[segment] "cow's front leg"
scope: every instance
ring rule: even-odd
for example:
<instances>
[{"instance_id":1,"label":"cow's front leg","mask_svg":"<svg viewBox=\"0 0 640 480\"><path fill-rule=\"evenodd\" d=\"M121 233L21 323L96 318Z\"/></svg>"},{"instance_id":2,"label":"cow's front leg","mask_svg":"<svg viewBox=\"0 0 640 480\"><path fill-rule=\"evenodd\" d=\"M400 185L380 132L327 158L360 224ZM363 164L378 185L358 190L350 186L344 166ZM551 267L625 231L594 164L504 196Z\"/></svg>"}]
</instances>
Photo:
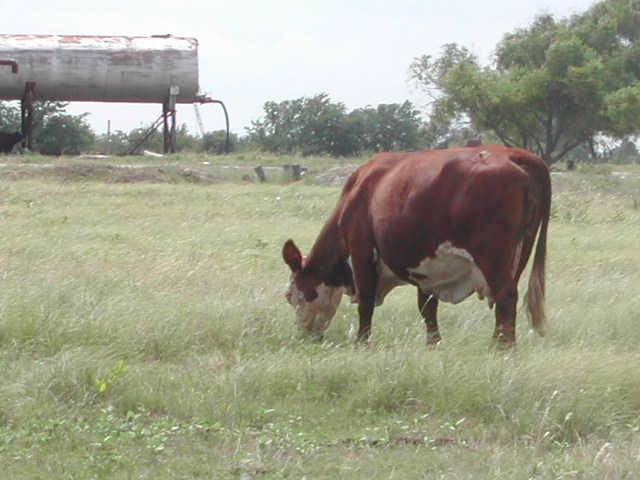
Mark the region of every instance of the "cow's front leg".
<instances>
[{"instance_id":1,"label":"cow's front leg","mask_svg":"<svg viewBox=\"0 0 640 480\"><path fill-rule=\"evenodd\" d=\"M434 345L440 342L441 338L438 326L437 315L438 299L433 295L427 292L424 292L420 289L418 289L418 307L425 321L427 333L427 345Z\"/></svg>"},{"instance_id":2,"label":"cow's front leg","mask_svg":"<svg viewBox=\"0 0 640 480\"><path fill-rule=\"evenodd\" d=\"M372 257L360 258L354 257L352 260L355 286L357 294L359 321L359 325L357 337L358 341L366 342L370 339L373 313L375 308L376 297L376 293L378 282L378 275L376 265Z\"/></svg>"}]
</instances>

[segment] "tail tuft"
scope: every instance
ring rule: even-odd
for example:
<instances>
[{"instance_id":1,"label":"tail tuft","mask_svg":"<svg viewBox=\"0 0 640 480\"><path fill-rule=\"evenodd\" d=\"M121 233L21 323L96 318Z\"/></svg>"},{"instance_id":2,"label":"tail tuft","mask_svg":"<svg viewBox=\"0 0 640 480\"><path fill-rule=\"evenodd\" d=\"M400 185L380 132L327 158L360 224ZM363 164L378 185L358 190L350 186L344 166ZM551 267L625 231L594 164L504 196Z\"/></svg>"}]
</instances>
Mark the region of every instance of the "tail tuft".
<instances>
[{"instance_id":1,"label":"tail tuft","mask_svg":"<svg viewBox=\"0 0 640 480\"><path fill-rule=\"evenodd\" d=\"M540 270L538 262L535 262L531 272L528 289L526 293L526 298L527 312L532 326L541 337L545 337L548 332L548 323L545 310L544 272L544 267Z\"/></svg>"}]
</instances>

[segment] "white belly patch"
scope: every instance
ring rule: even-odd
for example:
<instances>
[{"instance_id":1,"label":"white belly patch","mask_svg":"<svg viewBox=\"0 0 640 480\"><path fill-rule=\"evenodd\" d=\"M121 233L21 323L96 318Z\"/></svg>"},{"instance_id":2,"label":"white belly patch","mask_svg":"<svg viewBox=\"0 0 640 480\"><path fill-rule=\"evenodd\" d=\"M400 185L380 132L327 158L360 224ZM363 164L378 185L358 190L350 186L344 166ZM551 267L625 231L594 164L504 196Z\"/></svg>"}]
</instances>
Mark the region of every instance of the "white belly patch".
<instances>
[{"instance_id":1,"label":"white belly patch","mask_svg":"<svg viewBox=\"0 0 640 480\"><path fill-rule=\"evenodd\" d=\"M466 250L454 247L452 243L448 241L443 243L437 248L435 257L423 259L417 267L408 269L410 278L424 291L432 292L442 301L456 304L460 302L475 292L481 300L487 297L492 305L489 287L484 276L475 263L473 258Z\"/></svg>"}]
</instances>

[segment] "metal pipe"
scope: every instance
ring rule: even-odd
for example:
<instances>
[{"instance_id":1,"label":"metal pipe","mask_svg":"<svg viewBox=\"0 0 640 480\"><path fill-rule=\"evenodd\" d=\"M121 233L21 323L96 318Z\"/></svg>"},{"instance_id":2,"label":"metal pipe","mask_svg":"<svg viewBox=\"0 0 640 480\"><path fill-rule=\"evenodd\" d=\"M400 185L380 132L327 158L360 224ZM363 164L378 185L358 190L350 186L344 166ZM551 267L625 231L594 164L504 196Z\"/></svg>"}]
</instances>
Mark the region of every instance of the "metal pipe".
<instances>
[{"instance_id":1,"label":"metal pipe","mask_svg":"<svg viewBox=\"0 0 640 480\"><path fill-rule=\"evenodd\" d=\"M225 117L226 125L226 133L225 150L225 154L229 154L230 130L229 119L228 112L224 103L220 100L212 99L204 95L197 95L196 98L196 102L201 104L210 103L216 103L221 105L223 109Z\"/></svg>"},{"instance_id":2,"label":"metal pipe","mask_svg":"<svg viewBox=\"0 0 640 480\"><path fill-rule=\"evenodd\" d=\"M11 70L13 74L17 74L18 72L18 64L16 61L10 60L0 60L0 65L4 65L11 66Z\"/></svg>"},{"instance_id":3,"label":"metal pipe","mask_svg":"<svg viewBox=\"0 0 640 480\"><path fill-rule=\"evenodd\" d=\"M229 118L228 113L226 107L222 101L218 100L213 100L212 104L213 103L217 103L221 105L223 109L225 117L226 125L226 133L225 150L225 154L228 154L229 152L230 133L229 126Z\"/></svg>"}]
</instances>

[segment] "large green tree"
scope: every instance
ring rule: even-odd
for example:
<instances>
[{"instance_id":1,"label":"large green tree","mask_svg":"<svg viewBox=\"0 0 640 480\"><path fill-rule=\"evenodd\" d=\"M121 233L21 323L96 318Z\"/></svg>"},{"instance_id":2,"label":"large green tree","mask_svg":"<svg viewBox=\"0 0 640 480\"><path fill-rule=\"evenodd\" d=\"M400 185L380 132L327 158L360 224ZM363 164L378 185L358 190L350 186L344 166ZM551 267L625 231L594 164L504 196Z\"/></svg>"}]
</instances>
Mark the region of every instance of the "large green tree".
<instances>
[{"instance_id":1,"label":"large green tree","mask_svg":"<svg viewBox=\"0 0 640 480\"><path fill-rule=\"evenodd\" d=\"M90 149L94 140L94 134L86 119L87 114L74 116L64 113L68 103L44 101L34 103L34 149L45 154L76 154ZM0 130L7 131L21 131L21 114L19 102L0 102Z\"/></svg>"},{"instance_id":2,"label":"large green tree","mask_svg":"<svg viewBox=\"0 0 640 480\"><path fill-rule=\"evenodd\" d=\"M202 137L202 148L204 152L220 155L227 153L231 153L237 150L238 142L238 138L237 134L231 133L229 136L227 145L227 132L224 130L205 132Z\"/></svg>"},{"instance_id":3,"label":"large green tree","mask_svg":"<svg viewBox=\"0 0 640 480\"><path fill-rule=\"evenodd\" d=\"M0 130L5 131L21 131L21 117L20 108L18 104L14 102L0 101Z\"/></svg>"},{"instance_id":4,"label":"large green tree","mask_svg":"<svg viewBox=\"0 0 640 480\"><path fill-rule=\"evenodd\" d=\"M48 155L76 155L88 151L92 146L96 137L85 118L87 114L76 116L64 114L57 114L48 118L42 127L37 130L36 144L39 152Z\"/></svg>"},{"instance_id":5,"label":"large green tree","mask_svg":"<svg viewBox=\"0 0 640 480\"><path fill-rule=\"evenodd\" d=\"M248 131L261 147L268 151L277 153L309 155L326 153L340 155L340 126L346 116L346 107L341 103L332 102L328 95L323 93L318 95L279 102L272 101L265 103L264 108L265 114L263 118L253 122Z\"/></svg>"},{"instance_id":6,"label":"large green tree","mask_svg":"<svg viewBox=\"0 0 640 480\"><path fill-rule=\"evenodd\" d=\"M358 150L374 152L397 150L415 150L420 145L420 135L423 123L420 117L420 113L408 100L401 104L381 104L376 107L367 107L355 110L350 113L351 120L357 123L355 131L358 137Z\"/></svg>"},{"instance_id":7,"label":"large green tree","mask_svg":"<svg viewBox=\"0 0 640 480\"><path fill-rule=\"evenodd\" d=\"M548 14L537 16L530 26L505 35L497 46L494 62L488 66L482 66L475 55L466 48L453 44L445 45L440 57L423 56L414 60L410 75L417 85L433 96L432 116L444 123L469 122L475 129L492 131L503 143L533 149L550 165L580 145L593 145L595 139L603 135L622 137L640 132L640 41L640 2L625 0L607 0L596 4L583 14L559 20Z\"/></svg>"},{"instance_id":8,"label":"large green tree","mask_svg":"<svg viewBox=\"0 0 640 480\"><path fill-rule=\"evenodd\" d=\"M0 130L8 130L21 131L21 115L20 102L14 101L0 101ZM34 103L34 123L36 126L36 130L54 116L65 113L68 102L38 101Z\"/></svg>"}]
</instances>

